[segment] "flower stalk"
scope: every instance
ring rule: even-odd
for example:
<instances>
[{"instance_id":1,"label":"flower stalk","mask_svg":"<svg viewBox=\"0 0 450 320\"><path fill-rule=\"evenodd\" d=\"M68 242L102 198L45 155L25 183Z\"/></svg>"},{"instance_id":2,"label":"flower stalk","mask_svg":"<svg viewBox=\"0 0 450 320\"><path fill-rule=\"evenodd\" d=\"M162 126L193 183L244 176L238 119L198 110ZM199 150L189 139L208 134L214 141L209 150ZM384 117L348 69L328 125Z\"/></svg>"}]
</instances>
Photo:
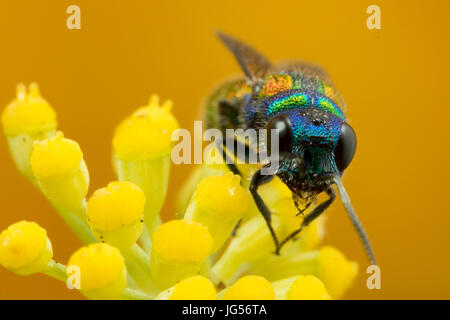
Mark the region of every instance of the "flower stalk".
<instances>
[{"instance_id":1,"label":"flower stalk","mask_svg":"<svg viewBox=\"0 0 450 320\"><path fill-rule=\"evenodd\" d=\"M142 242L148 253L151 245L150 237L161 223L159 213L166 197L170 171L170 153L172 144L171 140L172 132L178 128L178 123L171 112L172 104L171 100L165 101L160 107L158 95L152 95L148 105L140 108L119 124L115 131L113 139L113 161L118 180L133 182L143 190L147 200L144 212L144 221L145 229Z\"/></svg>"},{"instance_id":2,"label":"flower stalk","mask_svg":"<svg viewBox=\"0 0 450 320\"><path fill-rule=\"evenodd\" d=\"M75 141L65 138L62 132L57 132L54 137L35 142L32 150L30 161L34 178L37 186L50 202L65 221L82 241L85 245L96 241L89 229L86 216L86 202L85 198L88 190L89 182L89 175L86 164L83 159L83 155L80 146Z\"/></svg>"}]
</instances>

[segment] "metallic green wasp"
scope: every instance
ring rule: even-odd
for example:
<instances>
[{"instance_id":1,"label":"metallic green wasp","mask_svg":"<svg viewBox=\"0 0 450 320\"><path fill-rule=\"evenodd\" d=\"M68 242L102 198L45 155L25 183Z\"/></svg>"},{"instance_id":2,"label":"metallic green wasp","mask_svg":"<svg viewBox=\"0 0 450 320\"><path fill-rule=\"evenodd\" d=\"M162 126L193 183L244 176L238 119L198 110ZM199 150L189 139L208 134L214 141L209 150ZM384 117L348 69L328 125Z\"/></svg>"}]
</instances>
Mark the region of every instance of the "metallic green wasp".
<instances>
[{"instance_id":1,"label":"metallic green wasp","mask_svg":"<svg viewBox=\"0 0 450 320\"><path fill-rule=\"evenodd\" d=\"M375 265L375 258L368 238L356 215L341 181L342 174L352 160L356 149L356 134L347 122L343 111L344 102L324 71L319 67L303 63L293 63L273 65L263 56L247 45L229 36L219 33L219 37L237 60L245 76L227 83L216 90L211 96L207 104L206 121L207 128L217 128L226 136L226 129L266 129L265 145L254 148L244 142L246 149L245 154L258 153L262 150L270 150L271 132L277 133L279 151L277 155L277 166L268 174L262 174L260 169L253 175L250 186L250 191L260 212L265 219L274 241L277 255L285 243L294 238L309 224L326 210L337 196L332 185L336 186L347 212L361 239L371 262ZM328 194L328 199L314 207L304 218L302 225L284 239L279 240L271 225L271 213L258 192L259 187L276 176L290 189L300 215L315 201L320 193ZM220 148L230 170L239 175L239 170L233 159L247 157L237 154L231 159L222 143ZM262 169L270 167L271 163L266 163ZM300 199L304 208L299 207ZM234 141L238 144L243 142Z\"/></svg>"}]
</instances>

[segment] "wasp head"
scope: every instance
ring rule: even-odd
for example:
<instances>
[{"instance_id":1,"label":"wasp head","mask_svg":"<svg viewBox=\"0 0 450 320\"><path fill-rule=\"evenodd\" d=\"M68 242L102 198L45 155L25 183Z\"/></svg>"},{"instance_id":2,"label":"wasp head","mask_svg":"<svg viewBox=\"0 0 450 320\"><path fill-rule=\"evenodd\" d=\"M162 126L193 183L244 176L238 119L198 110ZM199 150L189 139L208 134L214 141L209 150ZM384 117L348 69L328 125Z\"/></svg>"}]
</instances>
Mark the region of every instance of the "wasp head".
<instances>
[{"instance_id":1,"label":"wasp head","mask_svg":"<svg viewBox=\"0 0 450 320\"><path fill-rule=\"evenodd\" d=\"M301 192L314 193L319 193L332 182L332 178L336 175L341 175L352 160L356 149L356 135L351 126L338 116L312 105L293 108L276 113L267 118L266 125L267 132L266 145L267 150L277 150L272 145L275 141L278 145L278 153L269 155L272 159L276 158L279 164L276 175L298 196Z\"/></svg>"}]
</instances>

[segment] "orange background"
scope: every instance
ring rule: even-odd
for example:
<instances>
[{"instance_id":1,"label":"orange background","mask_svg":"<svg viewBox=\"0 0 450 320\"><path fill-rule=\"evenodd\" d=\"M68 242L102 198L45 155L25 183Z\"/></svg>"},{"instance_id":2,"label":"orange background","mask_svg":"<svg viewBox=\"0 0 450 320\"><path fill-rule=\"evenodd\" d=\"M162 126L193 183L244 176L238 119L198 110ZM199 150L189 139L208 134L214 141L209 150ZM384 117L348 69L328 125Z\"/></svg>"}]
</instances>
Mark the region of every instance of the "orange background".
<instances>
[{"instance_id":1,"label":"orange background","mask_svg":"<svg viewBox=\"0 0 450 320\"><path fill-rule=\"evenodd\" d=\"M131 1L43 0L39 1L7 0L0 3L0 105L5 106L15 95L16 83L38 81L43 95L58 112L60 130L81 144L91 175L90 193L114 179L110 158L112 129L123 117L147 102L150 93L157 92L163 99L172 98L175 104L174 112L183 127L190 128L199 114L198 107L210 88L223 78L239 71L236 63L215 37L212 31L219 29L245 40L272 59L299 58L320 63L326 68L348 104L348 116L357 133L359 144L355 160L345 174L345 185L373 242L382 271L381 290L372 292L365 287L365 255L339 201L329 209L326 242L340 248L349 258L359 261L362 267L359 278L347 298L450 298L450 220L448 195L450 135L449 131L450 109L448 93L450 68L449 59L450 1L380 1L225 1ZM63 263L81 245L39 192L18 173L7 150L6 139L0 140L0 230L21 219L34 220L46 228L54 246L55 258ZM42 275L20 277L0 268L0 299L67 299L82 298L77 292L66 289L63 284ZM189 172L189 166L173 167L169 196L163 210L166 217L174 213L174 196ZM381 7L382 30L368 30L366 26L366 9L372 3ZM82 30L67 30L67 6L75 3L81 7Z\"/></svg>"}]
</instances>

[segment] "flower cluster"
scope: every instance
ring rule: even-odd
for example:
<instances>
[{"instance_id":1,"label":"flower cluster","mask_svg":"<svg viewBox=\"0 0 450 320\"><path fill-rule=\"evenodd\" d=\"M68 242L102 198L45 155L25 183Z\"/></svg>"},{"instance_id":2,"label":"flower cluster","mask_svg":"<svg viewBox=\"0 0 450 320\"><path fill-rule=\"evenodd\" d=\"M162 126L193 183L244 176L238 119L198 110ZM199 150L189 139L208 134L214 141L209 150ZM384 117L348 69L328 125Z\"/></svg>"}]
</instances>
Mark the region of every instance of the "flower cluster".
<instances>
[{"instance_id":1,"label":"flower cluster","mask_svg":"<svg viewBox=\"0 0 450 320\"><path fill-rule=\"evenodd\" d=\"M74 252L66 264L53 260L52 244L45 230L35 222L21 221L6 228L0 235L0 265L20 275L43 273L78 289L90 299L338 299L349 287L357 274L357 264L349 261L336 248L320 245L324 231L324 218L319 219L309 225L295 240L288 243L278 255L273 254L275 248L265 222L259 213L248 191L248 184L258 165L240 165L242 177L232 174L223 162L209 161L196 169L181 190L177 202L177 218L162 224L159 213L166 197L170 171L171 137L179 124L171 112L172 102L168 100L160 105L158 96L152 96L148 105L140 108L117 126L112 140L113 162L117 180L93 192L88 198L89 175L80 145L57 131L56 112L40 95L36 84L31 84L28 89L23 85L18 86L16 98L3 110L2 123L12 157L18 169L51 203L59 214L86 246ZM282 237L298 227L304 215L298 215L289 190L276 178L259 190L273 214L272 221L275 232ZM213 152L210 157L219 155Z\"/></svg>"}]
</instances>

